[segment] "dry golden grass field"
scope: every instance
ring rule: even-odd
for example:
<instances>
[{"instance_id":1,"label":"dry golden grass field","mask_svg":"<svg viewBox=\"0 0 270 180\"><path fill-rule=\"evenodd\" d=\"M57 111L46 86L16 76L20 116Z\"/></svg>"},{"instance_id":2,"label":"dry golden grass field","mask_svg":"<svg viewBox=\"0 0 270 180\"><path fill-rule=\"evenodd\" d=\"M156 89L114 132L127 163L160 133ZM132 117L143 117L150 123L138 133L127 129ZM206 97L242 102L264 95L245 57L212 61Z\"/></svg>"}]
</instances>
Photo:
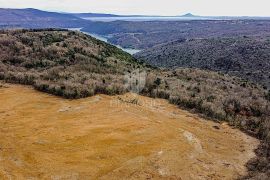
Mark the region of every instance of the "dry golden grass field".
<instances>
[{"instance_id":1,"label":"dry golden grass field","mask_svg":"<svg viewBox=\"0 0 270 180\"><path fill-rule=\"evenodd\" d=\"M131 93L119 96L98 95L84 99L74 100L64 99L36 91L26 86L5 84L0 90L0 179L145 179L149 178L160 179L228 179L235 178L246 173L245 163L255 156L254 151L259 143L256 139L246 135L237 129L233 129L224 123L220 124L208 121L170 104L166 100L156 99L135 95ZM136 104L132 100L136 97Z\"/></svg>"}]
</instances>

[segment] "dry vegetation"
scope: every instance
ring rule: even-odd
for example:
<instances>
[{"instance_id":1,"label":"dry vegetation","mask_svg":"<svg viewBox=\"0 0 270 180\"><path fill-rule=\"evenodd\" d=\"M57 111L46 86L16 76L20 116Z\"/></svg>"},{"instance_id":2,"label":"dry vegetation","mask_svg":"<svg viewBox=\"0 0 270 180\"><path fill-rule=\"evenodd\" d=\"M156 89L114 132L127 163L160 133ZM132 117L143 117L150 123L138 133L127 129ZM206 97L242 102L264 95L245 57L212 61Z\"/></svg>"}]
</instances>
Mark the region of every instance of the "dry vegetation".
<instances>
[{"instance_id":1,"label":"dry vegetation","mask_svg":"<svg viewBox=\"0 0 270 180\"><path fill-rule=\"evenodd\" d=\"M78 100L67 100L37 92L30 88L19 85L8 84L8 89L0 89L0 106L0 142L1 146L0 155L1 159L0 168L0 180L24 180L28 179L55 180L87 180L92 179L115 180L119 179L123 180L168 179L174 180L205 179L234 179L246 173L245 164L256 154L252 151L258 146L259 141L244 134L237 129L231 128L227 125L205 120L192 113L179 109L165 100L149 98L131 93L115 96L99 95Z\"/></svg>"},{"instance_id":2,"label":"dry vegetation","mask_svg":"<svg viewBox=\"0 0 270 180\"><path fill-rule=\"evenodd\" d=\"M146 87L143 92L146 95L153 97L158 97L167 99L172 103L200 114L213 120L222 121L228 121L229 124L242 130L253 136L263 140L260 147L257 150L257 158L250 161L248 165L247 164L250 174L244 178L265 179L270 176L270 108L269 93L262 88L256 85L243 80L239 78L215 72L196 69L184 68L169 72L165 70L159 74L148 74Z\"/></svg>"},{"instance_id":3,"label":"dry vegetation","mask_svg":"<svg viewBox=\"0 0 270 180\"><path fill-rule=\"evenodd\" d=\"M139 63L129 55L118 49L81 33L68 31L44 30L35 31L33 30L17 30L13 31L0 31L0 79L9 82L32 85L37 89L43 91L68 98L80 98L93 95L97 93L112 94L120 94L127 91L124 85L124 73L129 72L137 68L144 69L148 72L146 81L146 85L141 94L153 97L159 97L167 99L172 103L191 110L218 121L227 121L232 125L237 127L263 140L260 147L257 151L257 159L252 160L248 165L250 173L247 178L256 178L265 179L270 176L270 152L269 148L270 140L270 108L269 103L270 97L270 93L258 86L242 80L238 78L214 72L195 69L178 69L174 71L151 69Z\"/></svg>"},{"instance_id":4,"label":"dry vegetation","mask_svg":"<svg viewBox=\"0 0 270 180\"><path fill-rule=\"evenodd\" d=\"M104 43L81 33L62 30L58 32L52 29L47 31L38 30L36 31L32 30L0 31L0 78L8 82L32 85L37 89L43 91L68 98L80 98L90 96L98 93L115 94L119 94L126 91L123 85L124 80L122 75L126 72L136 68L140 68L141 64L136 61L130 55L115 47Z\"/></svg>"},{"instance_id":5,"label":"dry vegetation","mask_svg":"<svg viewBox=\"0 0 270 180\"><path fill-rule=\"evenodd\" d=\"M259 83L265 87L270 89L270 47L270 37L238 37L224 38L220 37L218 38L196 39L184 40L180 40L157 46L138 53L135 57L140 58L146 62L154 66L170 68L185 67L197 68L223 72L224 73L240 77L254 82Z\"/></svg>"},{"instance_id":6,"label":"dry vegetation","mask_svg":"<svg viewBox=\"0 0 270 180\"><path fill-rule=\"evenodd\" d=\"M108 41L114 44L120 45L123 47L139 49L144 49L151 48L157 45L177 40L185 39L198 38L221 37L249 36L261 36L265 37L270 35L270 20L236 20L201 20L179 21L140 21L134 22L124 21L102 22L94 22L94 24L89 24L84 26L83 31L104 35L110 35Z\"/></svg>"}]
</instances>

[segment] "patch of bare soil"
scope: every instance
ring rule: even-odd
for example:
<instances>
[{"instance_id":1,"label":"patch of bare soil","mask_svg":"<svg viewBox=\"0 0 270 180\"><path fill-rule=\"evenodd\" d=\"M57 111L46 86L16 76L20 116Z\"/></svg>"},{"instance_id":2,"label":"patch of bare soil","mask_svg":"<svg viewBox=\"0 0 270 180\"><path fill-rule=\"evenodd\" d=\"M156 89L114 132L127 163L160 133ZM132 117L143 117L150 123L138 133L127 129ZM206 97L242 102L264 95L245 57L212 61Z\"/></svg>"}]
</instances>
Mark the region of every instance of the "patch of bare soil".
<instances>
[{"instance_id":1,"label":"patch of bare soil","mask_svg":"<svg viewBox=\"0 0 270 180\"><path fill-rule=\"evenodd\" d=\"M8 84L9 88L0 88L0 179L148 179L233 179L246 173L245 163L255 155L253 151L258 145L258 140L248 136L236 129L233 129L225 124L218 124L201 118L188 112L181 110L164 100L148 98L131 94L111 97L103 95L77 100L67 100L35 91L28 87L13 85Z\"/></svg>"}]
</instances>

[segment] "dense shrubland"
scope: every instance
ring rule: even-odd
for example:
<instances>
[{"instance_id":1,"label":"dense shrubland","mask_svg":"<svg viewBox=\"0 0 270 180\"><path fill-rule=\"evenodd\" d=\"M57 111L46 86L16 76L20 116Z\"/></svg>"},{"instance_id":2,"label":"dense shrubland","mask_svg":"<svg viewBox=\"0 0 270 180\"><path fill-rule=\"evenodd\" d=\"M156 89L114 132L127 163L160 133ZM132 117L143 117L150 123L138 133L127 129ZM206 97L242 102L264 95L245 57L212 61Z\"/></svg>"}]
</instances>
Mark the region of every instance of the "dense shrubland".
<instances>
[{"instance_id":1,"label":"dense shrubland","mask_svg":"<svg viewBox=\"0 0 270 180\"><path fill-rule=\"evenodd\" d=\"M270 35L270 20L251 20L236 19L234 20L207 20L173 21L141 21L133 22L125 21L103 22L95 22L93 26L93 24L85 25L83 31L109 36L108 41L114 44L122 45L120 46L125 47L131 47L137 49L144 49L151 48L159 44L167 43L172 41L184 39L198 38L221 37L249 36L261 36L265 37Z\"/></svg>"},{"instance_id":2,"label":"dense shrubland","mask_svg":"<svg viewBox=\"0 0 270 180\"><path fill-rule=\"evenodd\" d=\"M136 68L140 68L142 65L136 61L130 55L115 47L104 43L81 33L63 30L57 31L52 29L47 31L37 30L26 30L0 31L0 79L10 82L32 85L39 90L68 98L80 98L90 96L97 93L116 94L125 92L123 74Z\"/></svg>"},{"instance_id":3,"label":"dense shrubland","mask_svg":"<svg viewBox=\"0 0 270 180\"><path fill-rule=\"evenodd\" d=\"M141 58L149 64L160 67L173 68L181 67L196 68L218 71L243 78L260 84L264 86L270 88L270 46L270 37L234 37L232 38L216 38L200 39L180 40L161 45L141 52L136 55L137 58Z\"/></svg>"},{"instance_id":4,"label":"dense shrubland","mask_svg":"<svg viewBox=\"0 0 270 180\"><path fill-rule=\"evenodd\" d=\"M259 138L262 140L261 146L257 149L257 158L249 162L248 167L250 172L248 177L261 178L270 176L270 169L269 165L270 159L269 149L270 139L270 92L253 83L234 77L215 72L188 68L182 68L172 71L156 69L152 68L138 62L129 55L118 49L84 34L76 32L60 30L24 30L0 31L0 80L7 82L25 84L34 86L38 90L46 92L67 98L80 98L90 96L99 93L114 95L123 93L129 91L125 85L125 80L124 75L128 72L138 69L145 70L147 74L145 86L141 94L153 97L157 97L167 99L174 104L200 114L208 118L218 121L226 121L231 125L239 128L246 132ZM137 101L131 101L127 103L137 104Z\"/></svg>"},{"instance_id":5,"label":"dense shrubland","mask_svg":"<svg viewBox=\"0 0 270 180\"><path fill-rule=\"evenodd\" d=\"M262 179L265 177L270 177L270 110L269 91L264 90L263 88L253 83L248 82L239 78L215 72L203 70L186 68L179 68L173 71L163 71L156 74L148 74L146 85L142 93L142 94L153 97L157 97L167 99L173 104L177 105L180 107L188 109L200 114L207 118L218 121L226 121L232 126L239 128L249 134L263 140L260 146L257 150L257 158L252 160L248 164L249 174L246 178Z\"/></svg>"}]
</instances>

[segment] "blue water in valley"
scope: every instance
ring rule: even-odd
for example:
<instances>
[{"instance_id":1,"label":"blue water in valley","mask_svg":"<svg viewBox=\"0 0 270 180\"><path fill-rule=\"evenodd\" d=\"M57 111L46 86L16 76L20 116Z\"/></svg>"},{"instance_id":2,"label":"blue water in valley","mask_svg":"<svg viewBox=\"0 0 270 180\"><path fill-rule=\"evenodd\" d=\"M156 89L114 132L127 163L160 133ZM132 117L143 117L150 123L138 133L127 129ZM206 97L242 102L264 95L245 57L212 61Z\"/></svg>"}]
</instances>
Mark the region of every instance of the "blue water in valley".
<instances>
[{"instance_id":1,"label":"blue water in valley","mask_svg":"<svg viewBox=\"0 0 270 180\"><path fill-rule=\"evenodd\" d=\"M97 39L105 42L110 44L112 43L108 42L108 38L107 38L104 36L103 36L96 34L85 32L81 31L81 28L69 28L69 30L78 31L80 31L93 37ZM127 48L120 47L122 46L111 44L113 45L132 55L137 53L141 51L142 50L137 49Z\"/></svg>"}]
</instances>

